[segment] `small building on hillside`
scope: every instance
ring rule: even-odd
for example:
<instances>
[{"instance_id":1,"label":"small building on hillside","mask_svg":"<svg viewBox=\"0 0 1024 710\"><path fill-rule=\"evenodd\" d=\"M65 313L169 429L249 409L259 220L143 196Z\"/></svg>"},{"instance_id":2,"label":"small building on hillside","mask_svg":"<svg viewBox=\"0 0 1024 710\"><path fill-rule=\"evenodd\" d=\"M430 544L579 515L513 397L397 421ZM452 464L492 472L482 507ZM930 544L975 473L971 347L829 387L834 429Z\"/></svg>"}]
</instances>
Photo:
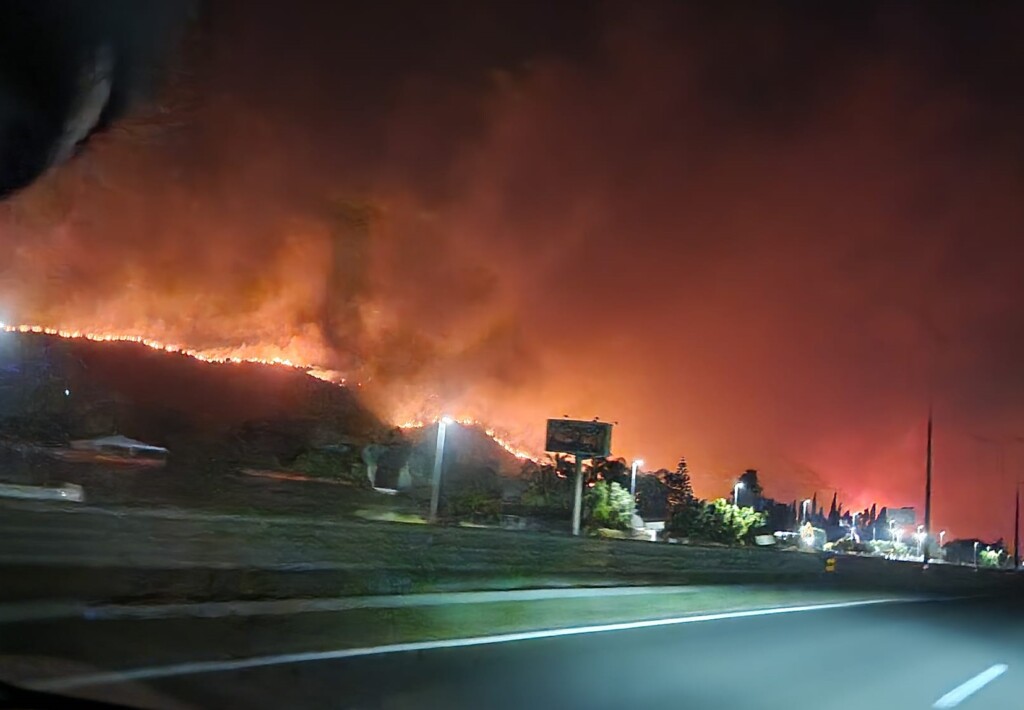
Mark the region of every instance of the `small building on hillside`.
<instances>
[{"instance_id":1,"label":"small building on hillside","mask_svg":"<svg viewBox=\"0 0 1024 710\"><path fill-rule=\"evenodd\" d=\"M145 462L158 463L166 462L169 452L166 448L149 444L120 435L114 435L92 439L71 441L71 458L83 460L95 459L132 461L141 463Z\"/></svg>"}]
</instances>

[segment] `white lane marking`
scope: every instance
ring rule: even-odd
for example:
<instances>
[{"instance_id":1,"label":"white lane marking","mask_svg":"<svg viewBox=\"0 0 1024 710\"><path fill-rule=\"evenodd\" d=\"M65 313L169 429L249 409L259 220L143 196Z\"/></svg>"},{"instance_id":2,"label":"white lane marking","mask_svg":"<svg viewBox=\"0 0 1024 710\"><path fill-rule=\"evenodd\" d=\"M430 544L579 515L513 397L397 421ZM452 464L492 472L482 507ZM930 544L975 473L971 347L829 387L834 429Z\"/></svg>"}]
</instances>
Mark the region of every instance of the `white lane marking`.
<instances>
[{"instance_id":1,"label":"white lane marking","mask_svg":"<svg viewBox=\"0 0 1024 710\"><path fill-rule=\"evenodd\" d=\"M933 708L951 708L955 707L1004 673L1009 667L1005 664L996 664L975 676L943 696L933 704Z\"/></svg>"},{"instance_id":2,"label":"white lane marking","mask_svg":"<svg viewBox=\"0 0 1024 710\"><path fill-rule=\"evenodd\" d=\"M532 631L444 640L404 643L370 647L339 649L328 651L291 653L223 661L200 661L37 680L22 684L40 690L59 691L84 687L196 674L231 671L279 665L383 655L407 652L457 648L590 634L713 621L836 609L905 602L934 601L929 598L884 598L877 599L727 612L652 620Z\"/></svg>"}]
</instances>

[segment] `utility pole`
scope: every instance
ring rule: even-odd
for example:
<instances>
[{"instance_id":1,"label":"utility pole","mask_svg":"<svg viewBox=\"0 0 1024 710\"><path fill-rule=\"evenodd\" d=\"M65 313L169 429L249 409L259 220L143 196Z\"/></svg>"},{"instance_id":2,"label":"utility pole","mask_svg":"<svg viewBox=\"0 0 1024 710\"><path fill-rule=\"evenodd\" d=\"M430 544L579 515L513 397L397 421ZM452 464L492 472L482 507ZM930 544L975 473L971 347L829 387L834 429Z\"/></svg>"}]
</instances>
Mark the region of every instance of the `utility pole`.
<instances>
[{"instance_id":1,"label":"utility pole","mask_svg":"<svg viewBox=\"0 0 1024 710\"><path fill-rule=\"evenodd\" d=\"M924 533L923 558L924 564L928 562L929 539L930 533L931 511L932 473L932 464L933 416L931 403L929 403L929 408L927 430L926 471L925 505L924 512Z\"/></svg>"}]
</instances>

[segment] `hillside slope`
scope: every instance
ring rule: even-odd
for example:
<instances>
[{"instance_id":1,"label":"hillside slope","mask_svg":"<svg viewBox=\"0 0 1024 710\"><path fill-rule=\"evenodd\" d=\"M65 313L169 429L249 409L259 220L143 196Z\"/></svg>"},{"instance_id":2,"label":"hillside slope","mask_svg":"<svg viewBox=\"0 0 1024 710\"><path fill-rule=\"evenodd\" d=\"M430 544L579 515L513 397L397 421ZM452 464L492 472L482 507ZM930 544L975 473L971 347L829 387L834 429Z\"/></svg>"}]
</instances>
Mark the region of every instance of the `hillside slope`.
<instances>
[{"instance_id":1,"label":"hillside slope","mask_svg":"<svg viewBox=\"0 0 1024 710\"><path fill-rule=\"evenodd\" d=\"M72 440L116 433L169 448L172 463L211 470L242 467L301 468L313 451L344 451L343 467L360 468L364 448L372 443L394 453L383 458L398 468L407 464L415 484L427 484L432 466L437 426L401 431L383 421L361 402L358 389L327 383L290 367L246 363L211 363L129 342L99 342L38 334L0 333L0 436L18 442L58 447ZM523 465L477 427L454 425L449 428L445 470L450 482L514 477ZM392 485L398 471L381 471Z\"/></svg>"}]
</instances>

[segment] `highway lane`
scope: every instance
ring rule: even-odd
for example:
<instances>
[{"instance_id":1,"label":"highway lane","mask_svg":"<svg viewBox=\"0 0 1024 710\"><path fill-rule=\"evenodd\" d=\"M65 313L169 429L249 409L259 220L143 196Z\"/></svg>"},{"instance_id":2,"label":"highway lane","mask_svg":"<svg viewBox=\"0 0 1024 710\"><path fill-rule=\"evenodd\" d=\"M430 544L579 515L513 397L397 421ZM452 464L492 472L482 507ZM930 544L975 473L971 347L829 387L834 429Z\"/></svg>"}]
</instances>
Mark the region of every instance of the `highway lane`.
<instances>
[{"instance_id":1,"label":"highway lane","mask_svg":"<svg viewBox=\"0 0 1024 710\"><path fill-rule=\"evenodd\" d=\"M101 685L74 682L65 691L156 707L465 708L583 708L666 707L697 708L931 708L944 697L958 702L943 707L1018 708L1024 704L1024 622L1019 602L976 599L894 604L715 619L692 623L490 644L319 660L274 659L272 652L245 669L205 673L203 666L167 671L170 660L158 665L169 677ZM204 620L191 620L192 631L173 638L151 637L150 644L177 644L174 664L189 661L204 644ZM283 640L290 635L285 623L277 630ZM303 633L312 634L307 615ZM64 675L82 673L69 668Z\"/></svg>"}]
</instances>

